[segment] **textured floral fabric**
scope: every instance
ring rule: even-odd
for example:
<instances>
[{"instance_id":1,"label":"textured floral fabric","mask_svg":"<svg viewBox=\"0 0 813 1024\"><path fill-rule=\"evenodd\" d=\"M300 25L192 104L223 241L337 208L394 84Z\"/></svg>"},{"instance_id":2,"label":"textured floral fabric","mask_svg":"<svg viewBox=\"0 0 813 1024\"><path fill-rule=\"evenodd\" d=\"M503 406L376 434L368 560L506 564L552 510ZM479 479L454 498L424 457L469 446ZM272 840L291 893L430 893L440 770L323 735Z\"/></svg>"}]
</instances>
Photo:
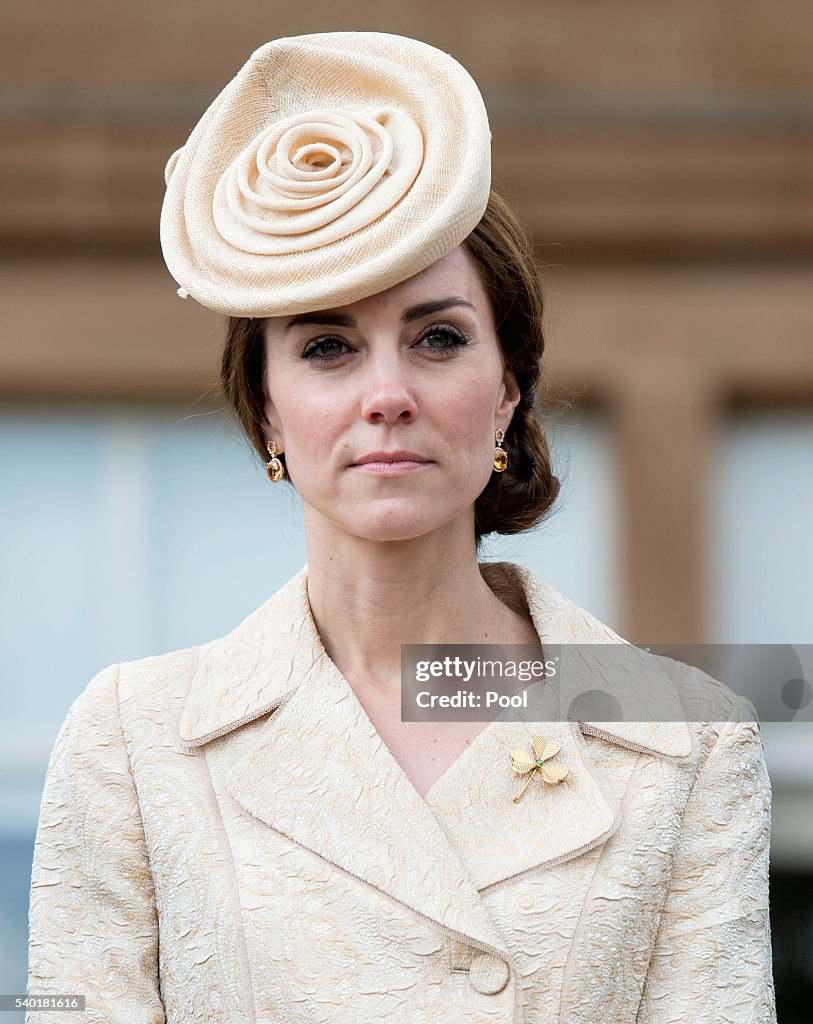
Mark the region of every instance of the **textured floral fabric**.
<instances>
[{"instance_id":1,"label":"textured floral fabric","mask_svg":"<svg viewBox=\"0 0 813 1024\"><path fill-rule=\"evenodd\" d=\"M306 566L232 633L204 646L108 667L96 676L72 706L54 745L44 791L32 873L28 992L85 994L85 1013L28 1013L28 1024L119 1022L123 1024L355 1024L390 1021L406 1024L674 1024L775 1024L767 882L771 791L753 706L695 669L653 658L653 674L682 701L689 723L493 721L421 798L379 736L351 688L325 653L309 609ZM624 643L621 638L526 569L501 562L480 568L495 593L518 609L529 610L542 643ZM569 779L559 786L529 786L519 803L508 753L540 731L560 744ZM715 721L693 722L692 708L712 695L720 712Z\"/></svg>"}]
</instances>

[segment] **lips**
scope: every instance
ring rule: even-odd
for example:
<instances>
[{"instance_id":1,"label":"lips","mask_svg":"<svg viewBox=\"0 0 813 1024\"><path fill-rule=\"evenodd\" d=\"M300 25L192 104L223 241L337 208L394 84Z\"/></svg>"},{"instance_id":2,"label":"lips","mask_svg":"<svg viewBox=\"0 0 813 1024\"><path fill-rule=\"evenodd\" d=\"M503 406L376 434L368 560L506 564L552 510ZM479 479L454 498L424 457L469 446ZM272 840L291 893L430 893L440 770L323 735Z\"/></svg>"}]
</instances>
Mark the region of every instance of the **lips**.
<instances>
[{"instance_id":1,"label":"lips","mask_svg":"<svg viewBox=\"0 0 813 1024\"><path fill-rule=\"evenodd\" d=\"M430 461L417 453L403 450L395 451L379 451L367 454L354 462L353 465L362 465L370 463L392 463L411 462L424 463Z\"/></svg>"}]
</instances>

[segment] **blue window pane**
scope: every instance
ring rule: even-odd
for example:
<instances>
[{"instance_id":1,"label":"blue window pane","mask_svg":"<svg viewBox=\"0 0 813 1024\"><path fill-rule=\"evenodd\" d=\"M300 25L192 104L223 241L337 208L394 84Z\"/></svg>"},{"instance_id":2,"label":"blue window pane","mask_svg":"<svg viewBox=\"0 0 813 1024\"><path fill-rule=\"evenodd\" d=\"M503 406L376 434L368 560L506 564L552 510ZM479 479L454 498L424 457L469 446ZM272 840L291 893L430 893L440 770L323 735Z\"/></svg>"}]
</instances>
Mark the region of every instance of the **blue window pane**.
<instances>
[{"instance_id":1,"label":"blue window pane","mask_svg":"<svg viewBox=\"0 0 813 1024\"><path fill-rule=\"evenodd\" d=\"M807 412L755 411L730 420L719 449L716 488L709 496L712 513L709 579L714 620L710 634L724 643L813 643L813 619L810 594L813 575L813 546L809 540L813 514L813 415Z\"/></svg>"}]
</instances>

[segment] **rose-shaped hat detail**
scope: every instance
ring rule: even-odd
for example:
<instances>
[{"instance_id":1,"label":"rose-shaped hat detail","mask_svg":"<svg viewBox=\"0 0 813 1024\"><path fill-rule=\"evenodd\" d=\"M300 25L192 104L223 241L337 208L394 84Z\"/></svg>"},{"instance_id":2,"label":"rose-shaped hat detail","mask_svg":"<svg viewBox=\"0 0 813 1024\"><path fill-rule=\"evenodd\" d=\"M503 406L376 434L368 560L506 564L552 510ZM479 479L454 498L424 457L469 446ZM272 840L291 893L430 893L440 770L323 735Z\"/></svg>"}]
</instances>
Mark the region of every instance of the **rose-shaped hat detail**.
<instances>
[{"instance_id":1,"label":"rose-shaped hat detail","mask_svg":"<svg viewBox=\"0 0 813 1024\"><path fill-rule=\"evenodd\" d=\"M409 115L397 109L374 111L338 109L314 111L292 116L260 133L226 170L216 185L213 208L215 223L222 237L240 250L260 254L306 252L349 235L382 216L407 194L420 169L424 153L421 131Z\"/></svg>"},{"instance_id":2,"label":"rose-shaped hat detail","mask_svg":"<svg viewBox=\"0 0 813 1024\"><path fill-rule=\"evenodd\" d=\"M257 317L293 314L352 302L392 286L423 270L459 245L483 216L490 189L490 134L486 111L478 88L466 70L448 54L420 41L386 33L335 32L285 38L262 45L209 107L183 147L170 156L165 171L167 189L161 215L161 242L167 266L184 294L223 314Z\"/></svg>"}]
</instances>

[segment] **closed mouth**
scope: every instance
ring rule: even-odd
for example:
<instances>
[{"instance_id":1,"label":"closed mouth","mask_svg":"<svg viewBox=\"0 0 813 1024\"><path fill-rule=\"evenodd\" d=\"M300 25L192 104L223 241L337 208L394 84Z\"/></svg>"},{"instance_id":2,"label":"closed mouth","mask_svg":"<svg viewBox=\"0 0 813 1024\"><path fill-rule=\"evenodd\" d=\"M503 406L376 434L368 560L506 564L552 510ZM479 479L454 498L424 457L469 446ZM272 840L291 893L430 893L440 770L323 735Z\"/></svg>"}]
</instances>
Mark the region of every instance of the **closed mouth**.
<instances>
[{"instance_id":1,"label":"closed mouth","mask_svg":"<svg viewBox=\"0 0 813 1024\"><path fill-rule=\"evenodd\" d=\"M363 457L351 465L355 466L370 465L384 465L388 464L397 465L406 465L425 464L429 461L416 453L404 451L398 451L396 452L375 452Z\"/></svg>"}]
</instances>

